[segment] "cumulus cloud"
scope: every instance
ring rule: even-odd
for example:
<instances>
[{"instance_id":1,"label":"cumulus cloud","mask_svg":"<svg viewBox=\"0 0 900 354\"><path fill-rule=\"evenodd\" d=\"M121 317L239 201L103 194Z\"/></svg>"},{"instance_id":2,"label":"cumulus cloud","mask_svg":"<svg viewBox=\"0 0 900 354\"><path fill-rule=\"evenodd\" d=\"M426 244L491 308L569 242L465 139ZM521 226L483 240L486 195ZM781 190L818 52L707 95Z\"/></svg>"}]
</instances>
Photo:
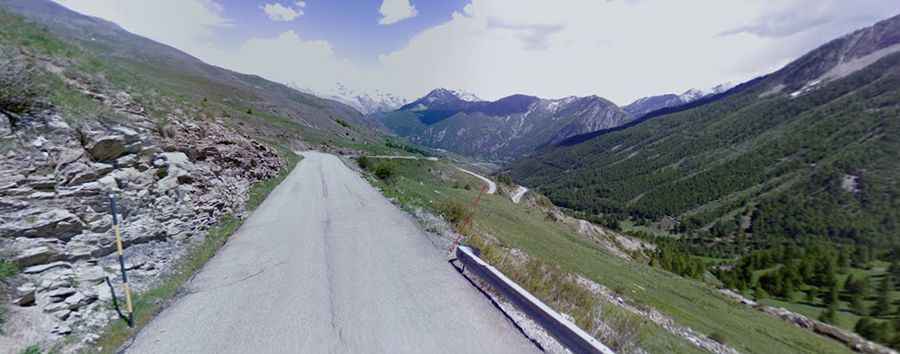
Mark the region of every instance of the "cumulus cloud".
<instances>
[{"instance_id":1,"label":"cumulus cloud","mask_svg":"<svg viewBox=\"0 0 900 354\"><path fill-rule=\"evenodd\" d=\"M742 81L770 71L837 36L867 25L900 11L900 2L863 0L862 5L834 0L794 0L779 2L739 2L712 0L677 2L662 0L625 1L529 0L474 0L447 22L416 34L405 47L380 56L382 75L393 79L383 83L399 95L418 96L437 86L460 88L486 98L496 98L515 93L533 94L546 97L598 94L623 105L641 96L714 86L725 81Z\"/></svg>"},{"instance_id":2,"label":"cumulus cloud","mask_svg":"<svg viewBox=\"0 0 900 354\"><path fill-rule=\"evenodd\" d=\"M304 14L303 10L301 8L305 7L305 2L301 1L296 4L297 8L282 5L281 3L265 4L261 7L270 20L280 22L285 22L293 20Z\"/></svg>"},{"instance_id":3,"label":"cumulus cloud","mask_svg":"<svg viewBox=\"0 0 900 354\"><path fill-rule=\"evenodd\" d=\"M795 1L774 2L761 10L751 19L746 23L725 31L721 35L725 36L745 33L763 37L787 37L808 31L817 30L824 27L825 31L835 27L847 27L854 28L867 26L874 19L896 14L900 6L890 1L876 0L863 0L852 2L836 0L793 0Z\"/></svg>"},{"instance_id":4,"label":"cumulus cloud","mask_svg":"<svg viewBox=\"0 0 900 354\"><path fill-rule=\"evenodd\" d=\"M242 72L256 74L271 80L284 83L295 84L302 87L317 90L333 87L337 82L354 82L362 75L359 71L349 60L339 58L335 53L330 43L323 40L306 40L294 31L290 30L273 37L265 38L252 38L243 43L236 52L230 53L230 58L225 65L230 68Z\"/></svg>"},{"instance_id":5,"label":"cumulus cloud","mask_svg":"<svg viewBox=\"0 0 900 354\"><path fill-rule=\"evenodd\" d=\"M382 17L379 21L379 24L384 25L390 25L409 18L415 17L418 13L415 7L411 4L409 0L383 0L382 4L380 7L379 11Z\"/></svg>"},{"instance_id":6,"label":"cumulus cloud","mask_svg":"<svg viewBox=\"0 0 900 354\"><path fill-rule=\"evenodd\" d=\"M114 22L129 31L175 47L206 60L214 60L220 56L219 51L211 44L218 30L233 26L233 22L225 17L222 5L214 0L167 0L141 1L99 0L54 0L62 5L78 12L102 18Z\"/></svg>"},{"instance_id":7,"label":"cumulus cloud","mask_svg":"<svg viewBox=\"0 0 900 354\"><path fill-rule=\"evenodd\" d=\"M597 94L624 105L641 96L710 87L726 81L742 81L774 70L810 50L834 38L900 12L900 2L889 0L788 0L776 2L738 2L715 0L676 2L666 0L610 1L556 0L474 0L445 21L414 34L404 46L379 54L374 64L360 65L336 54L332 43L304 38L303 34L291 31L248 39L236 47L210 45L217 29L231 25L214 0L160 0L150 5L145 2L109 0L56 0L84 12L109 19L134 32L177 47L211 63L321 92L334 88L338 82L360 90L379 90L407 97L417 97L436 87L458 88L491 100L518 92L546 97ZM385 1L382 5L382 24L394 23L417 13L408 1Z\"/></svg>"}]
</instances>

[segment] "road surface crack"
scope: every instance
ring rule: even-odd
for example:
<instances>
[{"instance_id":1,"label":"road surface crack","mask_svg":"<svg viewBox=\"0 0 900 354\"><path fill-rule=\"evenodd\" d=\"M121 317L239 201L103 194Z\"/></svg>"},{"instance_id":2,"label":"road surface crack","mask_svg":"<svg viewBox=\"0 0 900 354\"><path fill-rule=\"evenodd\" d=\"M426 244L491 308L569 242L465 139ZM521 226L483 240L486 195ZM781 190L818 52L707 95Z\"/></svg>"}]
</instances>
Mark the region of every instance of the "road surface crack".
<instances>
[{"instance_id":1,"label":"road surface crack","mask_svg":"<svg viewBox=\"0 0 900 354\"><path fill-rule=\"evenodd\" d=\"M332 224L332 220L327 208L325 208L323 249L325 261L325 266L327 285L329 296L329 322L332 329L337 335L338 343L335 343L340 347L344 347L343 329L339 323L337 309L334 275L335 274L332 253L332 242L331 238ZM330 352L342 352L337 348L332 348Z\"/></svg>"},{"instance_id":2,"label":"road surface crack","mask_svg":"<svg viewBox=\"0 0 900 354\"><path fill-rule=\"evenodd\" d=\"M269 267L274 266L278 266L286 263L285 260L277 263L264 266L255 272L235 280L219 286L215 286L207 289L195 290L187 290L184 296L196 294L200 293L213 291L229 287L246 281L256 277L264 273Z\"/></svg>"}]
</instances>

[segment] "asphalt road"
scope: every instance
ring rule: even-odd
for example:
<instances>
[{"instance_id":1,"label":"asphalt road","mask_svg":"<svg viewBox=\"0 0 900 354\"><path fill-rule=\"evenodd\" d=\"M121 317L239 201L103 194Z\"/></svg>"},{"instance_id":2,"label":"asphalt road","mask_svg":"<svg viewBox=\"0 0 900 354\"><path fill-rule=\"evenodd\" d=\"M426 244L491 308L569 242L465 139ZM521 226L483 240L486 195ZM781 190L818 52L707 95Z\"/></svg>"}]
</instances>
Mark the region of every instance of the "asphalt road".
<instances>
[{"instance_id":1,"label":"asphalt road","mask_svg":"<svg viewBox=\"0 0 900 354\"><path fill-rule=\"evenodd\" d=\"M528 340L445 260L445 251L433 247L410 217L391 204L334 156L318 153L304 153L305 159L253 214L227 244L186 287L189 293L165 310L141 331L126 352L131 353L528 353L538 351Z\"/></svg>"},{"instance_id":2,"label":"asphalt road","mask_svg":"<svg viewBox=\"0 0 900 354\"><path fill-rule=\"evenodd\" d=\"M457 167L457 169L463 172L473 176L481 180L486 183L488 188L487 190L487 194L493 194L496 192L497 188L496 183L489 179L483 176L471 171L461 168Z\"/></svg>"},{"instance_id":3,"label":"asphalt road","mask_svg":"<svg viewBox=\"0 0 900 354\"><path fill-rule=\"evenodd\" d=\"M512 202L516 204L518 204L523 196L527 193L529 189L523 186L518 186L516 190L511 197Z\"/></svg>"}]
</instances>

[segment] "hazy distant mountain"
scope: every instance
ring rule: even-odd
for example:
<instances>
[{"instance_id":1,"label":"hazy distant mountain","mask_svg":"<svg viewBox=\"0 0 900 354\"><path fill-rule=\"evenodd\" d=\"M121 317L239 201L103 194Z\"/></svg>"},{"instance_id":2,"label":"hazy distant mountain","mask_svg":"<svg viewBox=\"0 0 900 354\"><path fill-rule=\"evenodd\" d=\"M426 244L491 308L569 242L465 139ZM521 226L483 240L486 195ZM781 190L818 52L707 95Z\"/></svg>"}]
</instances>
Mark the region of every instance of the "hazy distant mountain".
<instances>
[{"instance_id":1,"label":"hazy distant mountain","mask_svg":"<svg viewBox=\"0 0 900 354\"><path fill-rule=\"evenodd\" d=\"M730 82L721 84L708 89L690 89L678 95L674 94L665 94L640 98L628 105L622 109L638 118L646 114L660 109L677 106L695 101L704 97L725 92L736 85L733 83Z\"/></svg>"},{"instance_id":2,"label":"hazy distant mountain","mask_svg":"<svg viewBox=\"0 0 900 354\"><path fill-rule=\"evenodd\" d=\"M631 120L632 116L622 110L612 102L596 96L547 99L524 95L512 95L492 102L479 100L473 96L446 89L435 89L425 96L407 104L396 111L379 116L381 123L395 133L408 138L413 142L427 146L444 149L467 155L496 160L508 160L528 154L540 146L557 142L572 136L602 129L618 126Z\"/></svg>"},{"instance_id":3,"label":"hazy distant mountain","mask_svg":"<svg viewBox=\"0 0 900 354\"><path fill-rule=\"evenodd\" d=\"M348 105L355 108L362 113L367 115L375 113L394 111L405 104L410 100L399 96L379 90L368 92L356 90L339 83L333 92L320 94L320 96L330 98Z\"/></svg>"}]
</instances>

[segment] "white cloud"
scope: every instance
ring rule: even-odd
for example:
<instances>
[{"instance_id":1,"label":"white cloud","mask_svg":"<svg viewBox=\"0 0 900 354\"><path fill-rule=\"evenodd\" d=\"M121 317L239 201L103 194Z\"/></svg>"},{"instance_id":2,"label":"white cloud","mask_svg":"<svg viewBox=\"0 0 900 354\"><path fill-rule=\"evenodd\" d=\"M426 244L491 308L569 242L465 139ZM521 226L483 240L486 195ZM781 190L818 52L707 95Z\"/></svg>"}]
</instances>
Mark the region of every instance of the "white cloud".
<instances>
[{"instance_id":1,"label":"white cloud","mask_svg":"<svg viewBox=\"0 0 900 354\"><path fill-rule=\"evenodd\" d=\"M350 61L337 57L331 45L327 41L319 40L308 40L301 38L299 34L291 30L270 38L252 38L243 43L237 51L230 53L230 58L225 65L230 68L242 72L256 74L271 80L286 83L296 84L305 88L320 90L333 87L337 82L354 82L362 74Z\"/></svg>"},{"instance_id":2,"label":"white cloud","mask_svg":"<svg viewBox=\"0 0 900 354\"><path fill-rule=\"evenodd\" d=\"M109 0L55 0L77 10L114 21L129 30L182 49L210 63L323 92L331 90L339 82L357 90L390 92L405 97L419 96L436 87L451 87L471 92L490 100L518 92L546 97L597 94L624 105L641 96L709 87L727 81L742 81L774 70L826 41L900 12L900 3L892 0L788 0L776 2L747 2L712 0L677 2L662 0L621 1L537 0L475 0L444 22L416 34L401 48L379 55L376 64L364 67L336 55L331 43L303 38L302 34L291 31L268 37L255 37L231 47L215 40L216 31L232 25L214 0L159 0L155 2ZM391 0L382 4L383 23L394 23L402 17L391 11ZM416 11L406 0L398 1L408 16ZM303 9L305 2L294 3L295 9Z\"/></svg>"},{"instance_id":3,"label":"white cloud","mask_svg":"<svg viewBox=\"0 0 900 354\"><path fill-rule=\"evenodd\" d=\"M409 18L415 17L418 13L415 7L410 2L410 0L383 0L382 4L380 7L379 11L382 17L379 21L379 24L384 25L390 25Z\"/></svg>"},{"instance_id":4,"label":"white cloud","mask_svg":"<svg viewBox=\"0 0 900 354\"><path fill-rule=\"evenodd\" d=\"M62 5L81 13L102 18L114 22L129 31L172 46L205 60L214 62L221 54L212 44L217 30L233 26L233 22L223 16L223 7L214 0L169 0L141 1L99 0L54 0Z\"/></svg>"},{"instance_id":5,"label":"white cloud","mask_svg":"<svg viewBox=\"0 0 900 354\"><path fill-rule=\"evenodd\" d=\"M421 95L434 87L441 86L464 89L485 98L496 98L515 93L533 94L546 97L598 94L623 105L640 96L709 87L725 81L741 81L768 72L831 39L900 11L900 2L868 0L850 4L837 0L795 0L773 3L711 0L684 2L660 0L627 1L527 0L474 0L461 11L453 15L451 20L415 35L404 48L380 56L382 75L392 79L380 81L389 90L405 96Z\"/></svg>"},{"instance_id":6,"label":"white cloud","mask_svg":"<svg viewBox=\"0 0 900 354\"><path fill-rule=\"evenodd\" d=\"M297 7L296 9L292 7L285 6L279 3L265 4L261 7L267 16L273 21L282 22L291 21L304 14L302 7L305 7L305 2L301 1L296 3Z\"/></svg>"}]
</instances>

